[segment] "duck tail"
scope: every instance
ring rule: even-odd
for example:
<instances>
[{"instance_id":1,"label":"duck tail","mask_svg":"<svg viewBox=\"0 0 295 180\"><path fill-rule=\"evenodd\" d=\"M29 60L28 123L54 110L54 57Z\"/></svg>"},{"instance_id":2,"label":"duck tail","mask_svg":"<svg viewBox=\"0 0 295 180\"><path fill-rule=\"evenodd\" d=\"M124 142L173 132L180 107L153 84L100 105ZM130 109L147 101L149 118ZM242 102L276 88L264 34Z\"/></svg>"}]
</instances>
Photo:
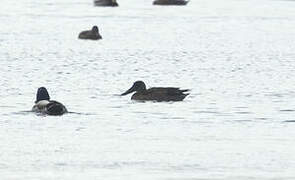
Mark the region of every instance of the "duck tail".
<instances>
[{"instance_id":1,"label":"duck tail","mask_svg":"<svg viewBox=\"0 0 295 180\"><path fill-rule=\"evenodd\" d=\"M179 91L183 92L181 93L192 91L189 89L184 89Z\"/></svg>"}]
</instances>

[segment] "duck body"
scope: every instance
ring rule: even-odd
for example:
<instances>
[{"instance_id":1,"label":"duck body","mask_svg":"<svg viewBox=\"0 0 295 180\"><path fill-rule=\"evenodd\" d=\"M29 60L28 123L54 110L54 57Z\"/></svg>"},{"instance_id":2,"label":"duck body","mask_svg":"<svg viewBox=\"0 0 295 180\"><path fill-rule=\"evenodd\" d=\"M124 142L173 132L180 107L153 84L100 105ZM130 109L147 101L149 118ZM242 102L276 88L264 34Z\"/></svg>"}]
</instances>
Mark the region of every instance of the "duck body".
<instances>
[{"instance_id":1,"label":"duck body","mask_svg":"<svg viewBox=\"0 0 295 180\"><path fill-rule=\"evenodd\" d=\"M180 0L155 0L153 3L153 5L185 5L190 1Z\"/></svg>"},{"instance_id":2,"label":"duck body","mask_svg":"<svg viewBox=\"0 0 295 180\"><path fill-rule=\"evenodd\" d=\"M32 108L32 111L35 112L50 115L61 115L68 112L66 108L63 104L59 102L54 100L50 100L50 98L46 88L42 87L40 89L39 87L37 94L37 98L35 102L35 104Z\"/></svg>"},{"instance_id":3,"label":"duck body","mask_svg":"<svg viewBox=\"0 0 295 180\"><path fill-rule=\"evenodd\" d=\"M149 101L181 101L188 95L190 94L186 93L184 93L190 91L187 89L181 90L181 89L173 87L155 87L147 89L146 90L145 84L141 81L136 81L131 88L121 95L126 95L132 92L137 92L133 94L131 98L132 100Z\"/></svg>"},{"instance_id":4,"label":"duck body","mask_svg":"<svg viewBox=\"0 0 295 180\"><path fill-rule=\"evenodd\" d=\"M179 88L175 88L165 87L167 88L161 87L155 87L153 88L147 89L146 91L138 92L134 93L131 98L133 100L140 100L147 101L145 100L160 101L181 101L189 94L184 94L183 92L189 91L187 90L180 90Z\"/></svg>"},{"instance_id":5,"label":"duck body","mask_svg":"<svg viewBox=\"0 0 295 180\"><path fill-rule=\"evenodd\" d=\"M109 6L114 7L118 6L118 2L117 4L116 0L94 0L94 5L97 6Z\"/></svg>"},{"instance_id":6,"label":"duck body","mask_svg":"<svg viewBox=\"0 0 295 180\"><path fill-rule=\"evenodd\" d=\"M45 100L41 100L43 101L40 101L33 106L32 111L35 112L44 114L53 115L61 115L67 112L68 112L65 106L59 102L58 101L50 100L51 101Z\"/></svg>"},{"instance_id":7,"label":"duck body","mask_svg":"<svg viewBox=\"0 0 295 180\"><path fill-rule=\"evenodd\" d=\"M98 27L96 26L92 26L94 27L90 30L88 30L80 32L78 38L81 39L97 40L102 39L102 37L99 33Z\"/></svg>"}]
</instances>

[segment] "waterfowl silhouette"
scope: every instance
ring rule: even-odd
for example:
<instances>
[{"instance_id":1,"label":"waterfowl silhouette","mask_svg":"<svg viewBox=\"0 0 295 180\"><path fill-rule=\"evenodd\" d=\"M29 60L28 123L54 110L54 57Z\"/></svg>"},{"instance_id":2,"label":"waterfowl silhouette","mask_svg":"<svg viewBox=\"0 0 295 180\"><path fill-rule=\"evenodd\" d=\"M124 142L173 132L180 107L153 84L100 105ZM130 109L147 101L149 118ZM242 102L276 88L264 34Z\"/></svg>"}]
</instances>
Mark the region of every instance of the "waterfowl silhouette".
<instances>
[{"instance_id":1,"label":"waterfowl silhouette","mask_svg":"<svg viewBox=\"0 0 295 180\"><path fill-rule=\"evenodd\" d=\"M46 88L44 87L40 87L37 92L35 104L32 109L32 111L50 115L61 115L67 112L68 112L65 106L59 102L52 100L50 100L50 97L48 92Z\"/></svg>"},{"instance_id":2,"label":"waterfowl silhouette","mask_svg":"<svg viewBox=\"0 0 295 180\"><path fill-rule=\"evenodd\" d=\"M110 6L114 7L118 6L118 4L116 0L94 0L94 5L97 6Z\"/></svg>"},{"instance_id":3,"label":"waterfowl silhouette","mask_svg":"<svg viewBox=\"0 0 295 180\"><path fill-rule=\"evenodd\" d=\"M100 36L98 28L97 26L93 26L91 30L83 31L79 34L78 38L80 39L84 39L97 40L102 39L101 34Z\"/></svg>"},{"instance_id":4,"label":"waterfowl silhouette","mask_svg":"<svg viewBox=\"0 0 295 180\"><path fill-rule=\"evenodd\" d=\"M133 100L140 100L144 101L148 100L157 101L181 101L188 95L190 94L186 93L187 94L183 93L189 91L188 89L181 90L181 89L173 87L155 87L147 89L145 83L142 81L136 81L133 85L132 87L122 94L120 95L123 96L133 92L137 92L133 94L131 98Z\"/></svg>"},{"instance_id":5,"label":"waterfowl silhouette","mask_svg":"<svg viewBox=\"0 0 295 180\"><path fill-rule=\"evenodd\" d=\"M153 3L153 5L185 5L190 1L180 0L155 0Z\"/></svg>"}]
</instances>

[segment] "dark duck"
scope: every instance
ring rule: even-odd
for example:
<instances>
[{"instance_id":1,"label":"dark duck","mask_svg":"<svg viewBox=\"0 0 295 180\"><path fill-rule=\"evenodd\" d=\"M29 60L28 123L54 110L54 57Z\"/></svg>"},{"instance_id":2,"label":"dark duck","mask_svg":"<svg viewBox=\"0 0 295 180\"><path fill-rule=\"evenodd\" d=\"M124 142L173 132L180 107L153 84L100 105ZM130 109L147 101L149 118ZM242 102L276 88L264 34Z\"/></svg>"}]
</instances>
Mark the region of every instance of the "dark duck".
<instances>
[{"instance_id":1,"label":"dark duck","mask_svg":"<svg viewBox=\"0 0 295 180\"><path fill-rule=\"evenodd\" d=\"M102 37L99 33L98 27L97 26L93 26L91 30L82 31L79 35L78 38L80 39L84 39L97 40L102 39Z\"/></svg>"},{"instance_id":2,"label":"dark duck","mask_svg":"<svg viewBox=\"0 0 295 180\"><path fill-rule=\"evenodd\" d=\"M44 87L40 87L37 92L35 104L32 109L32 111L44 114L51 115L61 115L67 112L68 112L66 108L63 104L59 102L54 100L50 100L50 97L48 92L46 88Z\"/></svg>"},{"instance_id":3,"label":"dark duck","mask_svg":"<svg viewBox=\"0 0 295 180\"><path fill-rule=\"evenodd\" d=\"M155 0L153 3L153 5L185 5L190 1L180 0Z\"/></svg>"},{"instance_id":4,"label":"dark duck","mask_svg":"<svg viewBox=\"0 0 295 180\"><path fill-rule=\"evenodd\" d=\"M178 88L172 87L155 87L147 89L145 83L142 81L136 81L133 85L132 87L122 94L121 95L123 96L133 92L135 92L130 99L135 100L148 101L146 100L155 101L181 101L190 93L184 93L189 91L189 89L186 89L182 90Z\"/></svg>"},{"instance_id":5,"label":"dark duck","mask_svg":"<svg viewBox=\"0 0 295 180\"><path fill-rule=\"evenodd\" d=\"M118 6L118 2L117 4L116 0L94 0L94 5L97 6L110 6L114 7Z\"/></svg>"}]
</instances>

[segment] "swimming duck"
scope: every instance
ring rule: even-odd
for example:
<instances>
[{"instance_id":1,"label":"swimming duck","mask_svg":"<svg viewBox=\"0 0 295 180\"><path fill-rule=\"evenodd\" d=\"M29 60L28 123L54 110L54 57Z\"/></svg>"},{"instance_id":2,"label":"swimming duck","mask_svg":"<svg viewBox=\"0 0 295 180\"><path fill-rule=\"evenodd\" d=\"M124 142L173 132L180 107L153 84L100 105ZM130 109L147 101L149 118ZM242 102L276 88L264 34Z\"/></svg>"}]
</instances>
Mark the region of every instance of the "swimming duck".
<instances>
[{"instance_id":1,"label":"swimming duck","mask_svg":"<svg viewBox=\"0 0 295 180\"><path fill-rule=\"evenodd\" d=\"M94 0L94 5L97 6L110 6L114 7L118 6L118 2L117 4L116 0Z\"/></svg>"},{"instance_id":2,"label":"swimming duck","mask_svg":"<svg viewBox=\"0 0 295 180\"><path fill-rule=\"evenodd\" d=\"M188 94L183 93L189 91L188 89L180 90L182 89L171 87L155 87L147 89L145 83L142 81L136 81L133 85L132 87L122 94L120 95L123 96L133 92L137 92L133 94L131 98L133 100L141 100L146 101L144 100L161 101L182 101Z\"/></svg>"},{"instance_id":3,"label":"swimming duck","mask_svg":"<svg viewBox=\"0 0 295 180\"><path fill-rule=\"evenodd\" d=\"M68 112L65 106L59 102L52 100L50 100L50 97L48 92L46 88L44 87L40 87L37 92L35 104L32 109L32 111L50 115L61 115L67 112Z\"/></svg>"},{"instance_id":4,"label":"swimming duck","mask_svg":"<svg viewBox=\"0 0 295 180\"><path fill-rule=\"evenodd\" d=\"M153 5L185 5L190 1L180 0L155 0L153 3Z\"/></svg>"},{"instance_id":5,"label":"swimming duck","mask_svg":"<svg viewBox=\"0 0 295 180\"><path fill-rule=\"evenodd\" d=\"M102 39L101 34L100 36L98 28L97 26L93 26L91 30L83 31L79 34L78 38L81 39L86 39L97 40Z\"/></svg>"}]
</instances>

